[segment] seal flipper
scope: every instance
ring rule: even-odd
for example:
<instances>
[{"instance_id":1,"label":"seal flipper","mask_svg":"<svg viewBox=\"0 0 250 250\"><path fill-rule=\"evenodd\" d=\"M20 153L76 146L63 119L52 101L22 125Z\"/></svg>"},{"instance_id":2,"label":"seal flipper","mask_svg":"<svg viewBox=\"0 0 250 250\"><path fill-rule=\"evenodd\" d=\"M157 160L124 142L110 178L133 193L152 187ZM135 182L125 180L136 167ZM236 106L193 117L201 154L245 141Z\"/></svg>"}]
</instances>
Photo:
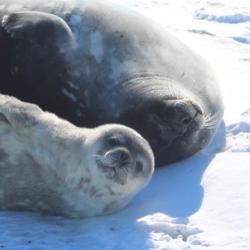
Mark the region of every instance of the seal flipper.
<instances>
[{"instance_id":1,"label":"seal flipper","mask_svg":"<svg viewBox=\"0 0 250 250\"><path fill-rule=\"evenodd\" d=\"M25 11L21 12L18 12L5 15L2 19L2 26L11 37L13 39L17 39L24 40L35 43L41 46L47 46L52 45L56 46L69 45L74 46L75 44L74 35L69 27L65 21L61 18L55 15L47 13L34 11ZM48 44L48 41L50 41L51 44Z\"/></svg>"},{"instance_id":2,"label":"seal flipper","mask_svg":"<svg viewBox=\"0 0 250 250\"><path fill-rule=\"evenodd\" d=\"M31 11L24 11L5 15L0 21L0 25L4 31L6 39L6 45L3 51L5 51L4 70L0 70L1 79L5 79L0 84L0 92L6 94L17 97L20 100L36 104L45 110L52 112L65 119L71 120L77 109L77 103L65 95L61 94L64 89L68 90L68 82L73 82L74 78L71 62L72 57L76 48L75 38L73 33L65 21L61 18L55 15L47 13ZM66 113L62 107L67 107ZM51 71L53 68L53 74Z\"/></svg>"}]
</instances>

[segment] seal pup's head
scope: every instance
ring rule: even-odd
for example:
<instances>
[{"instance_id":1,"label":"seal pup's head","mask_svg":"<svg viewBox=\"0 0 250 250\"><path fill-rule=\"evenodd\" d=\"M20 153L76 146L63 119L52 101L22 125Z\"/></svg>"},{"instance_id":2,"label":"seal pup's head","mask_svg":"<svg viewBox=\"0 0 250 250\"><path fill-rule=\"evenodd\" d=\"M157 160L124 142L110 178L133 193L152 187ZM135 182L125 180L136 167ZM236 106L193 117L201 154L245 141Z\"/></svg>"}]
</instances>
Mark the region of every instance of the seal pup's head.
<instances>
[{"instance_id":1,"label":"seal pup's head","mask_svg":"<svg viewBox=\"0 0 250 250\"><path fill-rule=\"evenodd\" d=\"M96 187L96 191L92 198L95 200L99 197L99 204L103 201L101 213L110 213L126 205L131 198L148 183L152 176L154 169L154 157L151 149L147 141L134 130L122 125L112 124L107 124L90 130L85 142L87 162L92 185Z\"/></svg>"},{"instance_id":2,"label":"seal pup's head","mask_svg":"<svg viewBox=\"0 0 250 250\"><path fill-rule=\"evenodd\" d=\"M36 211L79 218L107 214L115 211L126 205L134 195L148 183L154 171L154 156L148 143L134 130L124 126L115 124L110 124L91 129L77 127L53 114L43 111L35 105L23 102L12 97L0 95L0 131L2 138L0 142L0 173L4 173L0 182L0 189L7 194L0 197L0 209L5 209L29 211Z\"/></svg>"}]
</instances>

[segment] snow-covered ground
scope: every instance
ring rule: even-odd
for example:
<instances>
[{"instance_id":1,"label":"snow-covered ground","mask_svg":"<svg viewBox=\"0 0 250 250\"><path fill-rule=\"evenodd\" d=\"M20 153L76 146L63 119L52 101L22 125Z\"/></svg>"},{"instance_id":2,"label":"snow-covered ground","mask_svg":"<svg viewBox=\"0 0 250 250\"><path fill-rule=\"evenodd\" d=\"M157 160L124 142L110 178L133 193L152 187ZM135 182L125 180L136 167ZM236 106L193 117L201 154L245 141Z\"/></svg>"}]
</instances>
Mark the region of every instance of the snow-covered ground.
<instances>
[{"instance_id":1,"label":"snow-covered ground","mask_svg":"<svg viewBox=\"0 0 250 250\"><path fill-rule=\"evenodd\" d=\"M54 250L58 249L91 250L143 250L152 249L156 250L197 249L220 250L250 250L250 2L246 0L139 0L118 0L123 4L127 4L146 14L169 29L177 36L206 58L213 66L220 81L226 107L224 122L212 144L202 152L184 161L157 170L151 182L124 210L109 216L80 220L70 220L59 217L52 217L33 214L0 212L0 249L15 250Z\"/></svg>"}]
</instances>

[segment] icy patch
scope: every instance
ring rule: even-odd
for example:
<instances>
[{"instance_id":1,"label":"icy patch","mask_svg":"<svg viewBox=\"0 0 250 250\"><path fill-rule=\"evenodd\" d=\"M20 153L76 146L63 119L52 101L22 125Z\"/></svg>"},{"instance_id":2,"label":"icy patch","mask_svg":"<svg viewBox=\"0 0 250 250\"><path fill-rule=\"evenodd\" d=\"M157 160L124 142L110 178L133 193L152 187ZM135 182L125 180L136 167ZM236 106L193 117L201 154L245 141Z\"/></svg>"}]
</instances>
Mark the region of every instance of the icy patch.
<instances>
[{"instance_id":1,"label":"icy patch","mask_svg":"<svg viewBox=\"0 0 250 250\"><path fill-rule=\"evenodd\" d=\"M92 32L90 36L90 49L92 56L93 54L95 58L98 63L101 63L104 53L103 46L103 40L102 36L100 32Z\"/></svg>"},{"instance_id":2,"label":"icy patch","mask_svg":"<svg viewBox=\"0 0 250 250\"><path fill-rule=\"evenodd\" d=\"M204 247L209 245L207 243L200 239L197 234L201 233L203 231L198 228L188 224L188 220L184 218L175 219L161 213L157 213L155 214L146 216L137 220L137 221L147 229L149 236L150 249L166 249L170 250L179 249L190 249L190 245L199 245Z\"/></svg>"},{"instance_id":3,"label":"icy patch","mask_svg":"<svg viewBox=\"0 0 250 250\"><path fill-rule=\"evenodd\" d=\"M193 17L196 19L200 20L204 20L222 23L236 24L246 22L250 22L250 13L228 13L227 15L223 15L217 14L219 15L214 14L206 13L208 12L204 9L206 8L200 8L195 11Z\"/></svg>"}]
</instances>

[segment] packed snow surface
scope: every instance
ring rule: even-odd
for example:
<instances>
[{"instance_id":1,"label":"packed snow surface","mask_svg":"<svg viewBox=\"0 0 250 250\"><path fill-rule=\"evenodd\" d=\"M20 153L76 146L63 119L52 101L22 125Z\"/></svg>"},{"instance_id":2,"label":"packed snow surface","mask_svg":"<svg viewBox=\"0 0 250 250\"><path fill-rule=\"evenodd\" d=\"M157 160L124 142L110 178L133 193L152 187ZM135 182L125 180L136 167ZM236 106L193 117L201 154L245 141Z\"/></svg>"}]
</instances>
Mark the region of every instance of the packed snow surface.
<instances>
[{"instance_id":1,"label":"packed snow surface","mask_svg":"<svg viewBox=\"0 0 250 250\"><path fill-rule=\"evenodd\" d=\"M167 28L183 41L207 59L213 67L218 77L224 97L225 109L224 122L221 126L213 142L205 150L186 160L157 170L149 186L145 189L123 210L115 214L109 216L79 220L71 220L58 217L41 216L37 214L4 212L0 212L0 249L19 250L76 249L101 250L145 250L149 249L160 250L204 249L213 250L237 250L250 249L250 103L250 2L246 0L204 0L116 0L122 4L128 5L147 15ZM101 57L101 51L96 51L97 57ZM93 38L98 42L98 36Z\"/></svg>"}]
</instances>

